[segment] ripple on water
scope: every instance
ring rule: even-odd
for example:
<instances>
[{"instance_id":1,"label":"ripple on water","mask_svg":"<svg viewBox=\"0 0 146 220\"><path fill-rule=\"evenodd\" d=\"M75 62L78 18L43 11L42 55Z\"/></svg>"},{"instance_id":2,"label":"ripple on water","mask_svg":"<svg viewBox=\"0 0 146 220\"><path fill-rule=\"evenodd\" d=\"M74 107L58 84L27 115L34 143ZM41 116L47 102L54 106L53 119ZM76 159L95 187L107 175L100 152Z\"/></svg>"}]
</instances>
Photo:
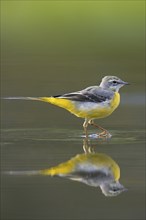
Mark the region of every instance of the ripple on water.
<instances>
[{"instance_id":1,"label":"ripple on water","mask_svg":"<svg viewBox=\"0 0 146 220\"><path fill-rule=\"evenodd\" d=\"M76 130L72 129L68 130L69 129L49 128L43 128L33 129L28 128L30 129L3 129L1 133L2 135L2 144L11 144L12 142L25 141L30 141L28 140L35 141L78 141L82 140L85 136L83 135L81 130ZM143 129L139 130L112 130L111 132L112 136L108 139L107 137L107 141L112 141L112 144L123 143L121 144L130 143L143 143L144 139L145 133ZM99 138L97 134L90 134L88 139L104 141L106 140L106 138Z\"/></svg>"}]
</instances>

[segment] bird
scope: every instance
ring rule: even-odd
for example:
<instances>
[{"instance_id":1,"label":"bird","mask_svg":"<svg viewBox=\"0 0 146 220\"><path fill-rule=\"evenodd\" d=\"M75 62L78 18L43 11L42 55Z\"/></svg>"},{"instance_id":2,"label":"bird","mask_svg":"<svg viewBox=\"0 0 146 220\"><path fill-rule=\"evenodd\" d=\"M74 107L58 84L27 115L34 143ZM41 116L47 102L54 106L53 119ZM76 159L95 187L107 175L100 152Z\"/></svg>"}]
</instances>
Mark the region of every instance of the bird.
<instances>
[{"instance_id":1,"label":"bird","mask_svg":"<svg viewBox=\"0 0 146 220\"><path fill-rule=\"evenodd\" d=\"M115 76L107 76L103 77L99 86L95 85L96 86L91 86L79 91L52 96L46 97L13 97L9 99L21 99L30 100L41 101L49 103L65 109L76 116L82 118L84 118L83 129L84 129L85 137L88 138L88 130L87 132L88 125L92 125L102 131L99 133L97 133L99 137L107 137L109 136L109 132L107 130L100 126L94 123L94 120L97 119L104 118L112 114L113 111L119 106L120 102L120 98L119 89L125 85L129 85L129 83L122 80L119 77Z\"/></svg>"}]
</instances>

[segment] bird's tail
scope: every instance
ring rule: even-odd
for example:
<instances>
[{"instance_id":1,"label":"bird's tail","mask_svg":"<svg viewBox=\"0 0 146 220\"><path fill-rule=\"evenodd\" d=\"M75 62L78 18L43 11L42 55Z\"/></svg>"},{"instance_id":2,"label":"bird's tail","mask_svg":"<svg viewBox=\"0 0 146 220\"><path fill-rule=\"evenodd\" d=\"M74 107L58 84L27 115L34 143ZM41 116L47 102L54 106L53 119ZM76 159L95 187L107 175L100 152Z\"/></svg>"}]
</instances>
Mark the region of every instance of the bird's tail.
<instances>
[{"instance_id":1,"label":"bird's tail","mask_svg":"<svg viewBox=\"0 0 146 220\"><path fill-rule=\"evenodd\" d=\"M41 98L37 97L5 97L1 99L12 100L31 100L38 101L42 101Z\"/></svg>"},{"instance_id":2,"label":"bird's tail","mask_svg":"<svg viewBox=\"0 0 146 220\"><path fill-rule=\"evenodd\" d=\"M59 99L52 97L4 97L1 99L10 100L25 100L36 101L40 101L47 102L52 104L56 104L57 101L55 101Z\"/></svg>"},{"instance_id":3,"label":"bird's tail","mask_svg":"<svg viewBox=\"0 0 146 220\"><path fill-rule=\"evenodd\" d=\"M10 100L21 100L36 101L40 101L47 102L53 104L57 104L53 101L57 99L53 98L54 97L4 97L1 99Z\"/></svg>"},{"instance_id":4,"label":"bird's tail","mask_svg":"<svg viewBox=\"0 0 146 220\"><path fill-rule=\"evenodd\" d=\"M71 112L73 112L74 106L71 101L63 98L49 97L5 97L1 99L12 100L25 100L36 101L40 101L50 103L54 105L56 105L60 107L64 108Z\"/></svg>"},{"instance_id":5,"label":"bird's tail","mask_svg":"<svg viewBox=\"0 0 146 220\"><path fill-rule=\"evenodd\" d=\"M58 97L60 98L56 97L6 97L2 99L13 100L23 100L38 101L46 102L60 107L65 109L78 116L78 114L76 114L75 107L73 103L72 102L72 101L62 98Z\"/></svg>"}]
</instances>

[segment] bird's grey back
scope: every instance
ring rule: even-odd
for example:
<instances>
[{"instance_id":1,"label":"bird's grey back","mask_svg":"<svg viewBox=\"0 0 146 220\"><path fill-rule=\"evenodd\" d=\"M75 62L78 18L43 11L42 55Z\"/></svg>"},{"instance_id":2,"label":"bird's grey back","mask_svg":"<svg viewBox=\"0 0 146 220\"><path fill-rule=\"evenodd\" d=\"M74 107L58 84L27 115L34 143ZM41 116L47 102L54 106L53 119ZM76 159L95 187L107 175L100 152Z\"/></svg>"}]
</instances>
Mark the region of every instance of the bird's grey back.
<instances>
[{"instance_id":1,"label":"bird's grey back","mask_svg":"<svg viewBox=\"0 0 146 220\"><path fill-rule=\"evenodd\" d=\"M98 86L92 86L88 87L80 91L76 92L68 93L63 95L55 96L54 97L60 98L64 98L69 99L73 101L80 101L89 102L93 102L97 103L102 102L109 100L113 97L114 93L112 90L108 89L104 89Z\"/></svg>"}]
</instances>

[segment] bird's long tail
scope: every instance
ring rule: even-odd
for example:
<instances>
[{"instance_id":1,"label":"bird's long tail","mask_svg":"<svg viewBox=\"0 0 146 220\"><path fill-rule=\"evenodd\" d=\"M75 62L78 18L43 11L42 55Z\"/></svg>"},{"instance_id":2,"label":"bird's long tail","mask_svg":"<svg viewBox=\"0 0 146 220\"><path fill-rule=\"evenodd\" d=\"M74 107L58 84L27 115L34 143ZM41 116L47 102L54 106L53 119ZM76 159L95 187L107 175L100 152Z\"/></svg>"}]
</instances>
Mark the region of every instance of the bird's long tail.
<instances>
[{"instance_id":1,"label":"bird's long tail","mask_svg":"<svg viewBox=\"0 0 146 220\"><path fill-rule=\"evenodd\" d=\"M50 103L52 104L63 108L66 109L71 112L74 113L74 104L69 100L63 98L57 97L6 97L2 99L11 100L25 100L36 101L40 101Z\"/></svg>"},{"instance_id":2,"label":"bird's long tail","mask_svg":"<svg viewBox=\"0 0 146 220\"><path fill-rule=\"evenodd\" d=\"M53 100L57 100L53 97L4 97L1 99L10 100L21 100L36 101L40 101L47 102L53 104L57 104L53 102L55 101Z\"/></svg>"},{"instance_id":3,"label":"bird's long tail","mask_svg":"<svg viewBox=\"0 0 146 220\"><path fill-rule=\"evenodd\" d=\"M41 98L41 96L40 98L38 97L5 97L1 99L12 100L29 100L42 101Z\"/></svg>"}]
</instances>

